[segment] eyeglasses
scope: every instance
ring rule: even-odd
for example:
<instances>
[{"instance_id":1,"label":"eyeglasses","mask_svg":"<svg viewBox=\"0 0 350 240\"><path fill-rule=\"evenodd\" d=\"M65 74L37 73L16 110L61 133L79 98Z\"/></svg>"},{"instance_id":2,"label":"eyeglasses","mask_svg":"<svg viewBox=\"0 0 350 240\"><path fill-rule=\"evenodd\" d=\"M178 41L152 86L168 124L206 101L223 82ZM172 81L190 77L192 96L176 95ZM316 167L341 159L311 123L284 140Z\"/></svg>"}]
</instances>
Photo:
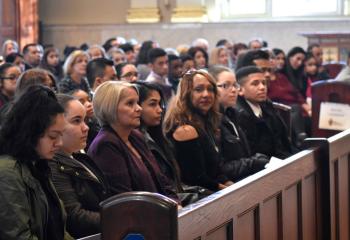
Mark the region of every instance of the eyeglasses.
<instances>
[{"instance_id":1,"label":"eyeglasses","mask_svg":"<svg viewBox=\"0 0 350 240\"><path fill-rule=\"evenodd\" d=\"M226 83L222 84L219 84L216 86L224 89L227 90L234 88L233 87L237 89L241 87L240 86L237 82L233 83L229 83L231 84Z\"/></svg>"},{"instance_id":2,"label":"eyeglasses","mask_svg":"<svg viewBox=\"0 0 350 240\"><path fill-rule=\"evenodd\" d=\"M13 81L18 79L18 76L10 75L11 76L7 76L1 77L1 79L6 80L12 80Z\"/></svg>"},{"instance_id":3,"label":"eyeglasses","mask_svg":"<svg viewBox=\"0 0 350 240\"><path fill-rule=\"evenodd\" d=\"M120 77L125 78L129 78L135 76L133 77L138 77L139 73L137 72L129 72Z\"/></svg>"}]
</instances>

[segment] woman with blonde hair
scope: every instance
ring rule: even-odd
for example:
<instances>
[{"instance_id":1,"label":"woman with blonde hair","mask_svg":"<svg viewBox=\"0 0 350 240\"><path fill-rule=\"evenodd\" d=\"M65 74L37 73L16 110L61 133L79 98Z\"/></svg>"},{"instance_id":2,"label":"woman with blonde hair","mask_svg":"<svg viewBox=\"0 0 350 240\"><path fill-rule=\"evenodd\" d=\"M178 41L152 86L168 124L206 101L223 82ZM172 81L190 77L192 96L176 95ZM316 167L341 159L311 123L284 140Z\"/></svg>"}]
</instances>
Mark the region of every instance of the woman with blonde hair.
<instances>
[{"instance_id":1,"label":"woman with blonde hair","mask_svg":"<svg viewBox=\"0 0 350 240\"><path fill-rule=\"evenodd\" d=\"M68 56L63 66L64 73L65 77L60 81L59 86L59 92L63 93L67 93L72 91L76 89L81 89L89 93L91 92L89 84L86 78L86 72L87 64L89 60L89 55L85 52L81 50L75 50Z\"/></svg>"},{"instance_id":2,"label":"woman with blonde hair","mask_svg":"<svg viewBox=\"0 0 350 240\"><path fill-rule=\"evenodd\" d=\"M227 67L229 64L229 57L227 49L223 46L219 46L219 47L214 48L211 52L209 60L209 64L210 66L221 65Z\"/></svg>"},{"instance_id":3,"label":"woman with blonde hair","mask_svg":"<svg viewBox=\"0 0 350 240\"><path fill-rule=\"evenodd\" d=\"M125 82L118 82L108 81L99 86L94 95L93 104L95 115L102 127L98 134L90 146L88 154L95 162L105 175L111 190L111 194L116 194L133 191L141 191L156 192L173 198L177 200L176 194L171 190L171 184L168 178L163 175L154 157L148 148L143 136L137 129L140 125L141 112L142 108L138 105L139 97L138 92L132 84Z\"/></svg>"},{"instance_id":4,"label":"woman with blonde hair","mask_svg":"<svg viewBox=\"0 0 350 240\"><path fill-rule=\"evenodd\" d=\"M164 131L166 135L172 142L175 148L176 158L179 164L182 174L182 181L187 184L192 185L198 185L214 191L222 189L232 184L225 175L220 173L220 160L217 139L219 131L220 118L217 89L214 79L206 70L190 70L185 74L180 82L176 96L170 102L164 121Z\"/></svg>"}]
</instances>

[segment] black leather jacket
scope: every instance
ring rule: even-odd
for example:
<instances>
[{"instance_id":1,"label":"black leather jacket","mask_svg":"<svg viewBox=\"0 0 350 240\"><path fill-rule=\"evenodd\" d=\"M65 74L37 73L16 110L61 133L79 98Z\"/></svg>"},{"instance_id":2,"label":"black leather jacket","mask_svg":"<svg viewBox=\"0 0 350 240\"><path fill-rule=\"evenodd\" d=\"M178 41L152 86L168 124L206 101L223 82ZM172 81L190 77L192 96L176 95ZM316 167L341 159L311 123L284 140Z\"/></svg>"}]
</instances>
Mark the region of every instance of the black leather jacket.
<instances>
[{"instance_id":1,"label":"black leather jacket","mask_svg":"<svg viewBox=\"0 0 350 240\"><path fill-rule=\"evenodd\" d=\"M67 213L67 230L74 238L79 238L101 232L100 225L99 203L103 200L109 197L108 188L106 182L102 173L90 158L85 154L74 154L74 159L62 153L57 153L52 161L49 163L51 167L53 182L60 198L63 202Z\"/></svg>"},{"instance_id":2,"label":"black leather jacket","mask_svg":"<svg viewBox=\"0 0 350 240\"><path fill-rule=\"evenodd\" d=\"M265 164L269 162L269 159L266 155L259 153L252 154L245 134L242 130L238 123L236 110L233 108L229 108L224 111L222 110L223 114L221 123L220 127L221 133L221 152L221 156L223 160L222 171L233 181L237 181L241 179L257 172L264 168Z\"/></svg>"}]
</instances>

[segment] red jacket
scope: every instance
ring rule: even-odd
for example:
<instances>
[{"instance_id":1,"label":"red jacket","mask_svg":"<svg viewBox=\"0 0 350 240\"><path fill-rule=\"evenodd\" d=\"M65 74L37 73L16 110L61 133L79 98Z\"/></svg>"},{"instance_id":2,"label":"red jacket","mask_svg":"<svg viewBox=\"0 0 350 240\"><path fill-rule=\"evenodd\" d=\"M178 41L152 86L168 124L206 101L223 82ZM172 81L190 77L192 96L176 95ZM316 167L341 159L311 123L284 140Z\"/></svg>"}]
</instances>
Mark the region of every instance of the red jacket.
<instances>
[{"instance_id":1,"label":"red jacket","mask_svg":"<svg viewBox=\"0 0 350 240\"><path fill-rule=\"evenodd\" d=\"M281 103L288 105L297 104L303 104L307 101L306 100L301 93L297 90L283 73L276 73L276 80L272 81L270 81L268 88L268 97L273 101Z\"/></svg>"}]
</instances>

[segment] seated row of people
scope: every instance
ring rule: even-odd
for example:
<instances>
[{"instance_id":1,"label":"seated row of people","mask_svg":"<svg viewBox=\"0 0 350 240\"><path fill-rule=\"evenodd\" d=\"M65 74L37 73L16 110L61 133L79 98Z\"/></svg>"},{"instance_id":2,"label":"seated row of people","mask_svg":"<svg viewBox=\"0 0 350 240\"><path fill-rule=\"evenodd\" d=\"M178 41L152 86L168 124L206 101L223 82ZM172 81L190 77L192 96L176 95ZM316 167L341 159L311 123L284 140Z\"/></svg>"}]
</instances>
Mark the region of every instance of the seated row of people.
<instances>
[{"instance_id":1,"label":"seated row of people","mask_svg":"<svg viewBox=\"0 0 350 240\"><path fill-rule=\"evenodd\" d=\"M53 219L43 219L40 232L27 222L17 229L19 218L6 219L6 228L0 232L5 238L21 233L34 236L54 233L49 228L54 220L62 219L61 208L57 204L56 191L63 202L68 215L67 228L68 232L75 237L80 237L100 231L98 207L98 202L109 196L128 191L144 191L157 192L173 198L179 205L191 202L182 198L186 196L186 185L199 186L196 199L229 186L241 179L264 168L271 156L285 158L293 153L288 142L282 142L286 137L283 124L267 99L266 79L261 69L252 66L243 67L236 72L238 84L232 71L227 68L212 69L213 76L205 70L194 70L187 72L179 83L176 95L171 99L165 113L162 87L153 82L144 82L134 85L124 82L106 81L94 90L93 104L94 114L101 126L97 136L93 138L86 154L78 154L79 150L85 148L89 129L85 122L87 109L91 106L85 96L72 92L81 99L58 95L57 99L61 107L57 113L51 115L60 119L47 120L45 128L35 135L28 147L36 157L30 160L30 173L34 182L39 183L38 191L45 194L40 197L46 202ZM50 90L42 87L33 87L18 96L18 100L11 104L4 117L5 121L0 132L1 145L10 135L8 125L14 124L14 128L25 131L30 135L33 129L26 127L39 125L40 118L26 119L37 112L46 113L41 105L49 101L57 102L56 98ZM2 208L8 208L19 216L24 215L32 217L27 209L12 207L13 203L21 206L22 202L17 203L9 197L14 192L24 192L23 188L17 189L21 185L25 185L25 179L18 178L14 180L4 172L4 185L0 186ZM52 160L49 165L53 174L53 181L56 188L44 185L49 176L38 176L34 173L43 161L47 169L47 162L42 159ZM9 155L12 163L20 162L25 147L13 149L5 143L2 153ZM51 99L38 99L34 91L47 95ZM239 84L240 98L238 112L235 108ZM29 206L34 204L32 198L24 197L21 201L27 201ZM16 181L15 188L5 185L10 181ZM17 121L8 122L13 114ZM50 127L62 124L51 132ZM49 85L42 79L39 83ZM22 111L15 112L18 105ZM18 81L28 74L26 71ZM48 212L40 212L41 217ZM7 164L3 171L8 172ZM27 72L36 72L35 68ZM32 108L25 108L29 103ZM166 135L161 134L161 127ZM19 132L15 136L22 137Z\"/></svg>"}]
</instances>

